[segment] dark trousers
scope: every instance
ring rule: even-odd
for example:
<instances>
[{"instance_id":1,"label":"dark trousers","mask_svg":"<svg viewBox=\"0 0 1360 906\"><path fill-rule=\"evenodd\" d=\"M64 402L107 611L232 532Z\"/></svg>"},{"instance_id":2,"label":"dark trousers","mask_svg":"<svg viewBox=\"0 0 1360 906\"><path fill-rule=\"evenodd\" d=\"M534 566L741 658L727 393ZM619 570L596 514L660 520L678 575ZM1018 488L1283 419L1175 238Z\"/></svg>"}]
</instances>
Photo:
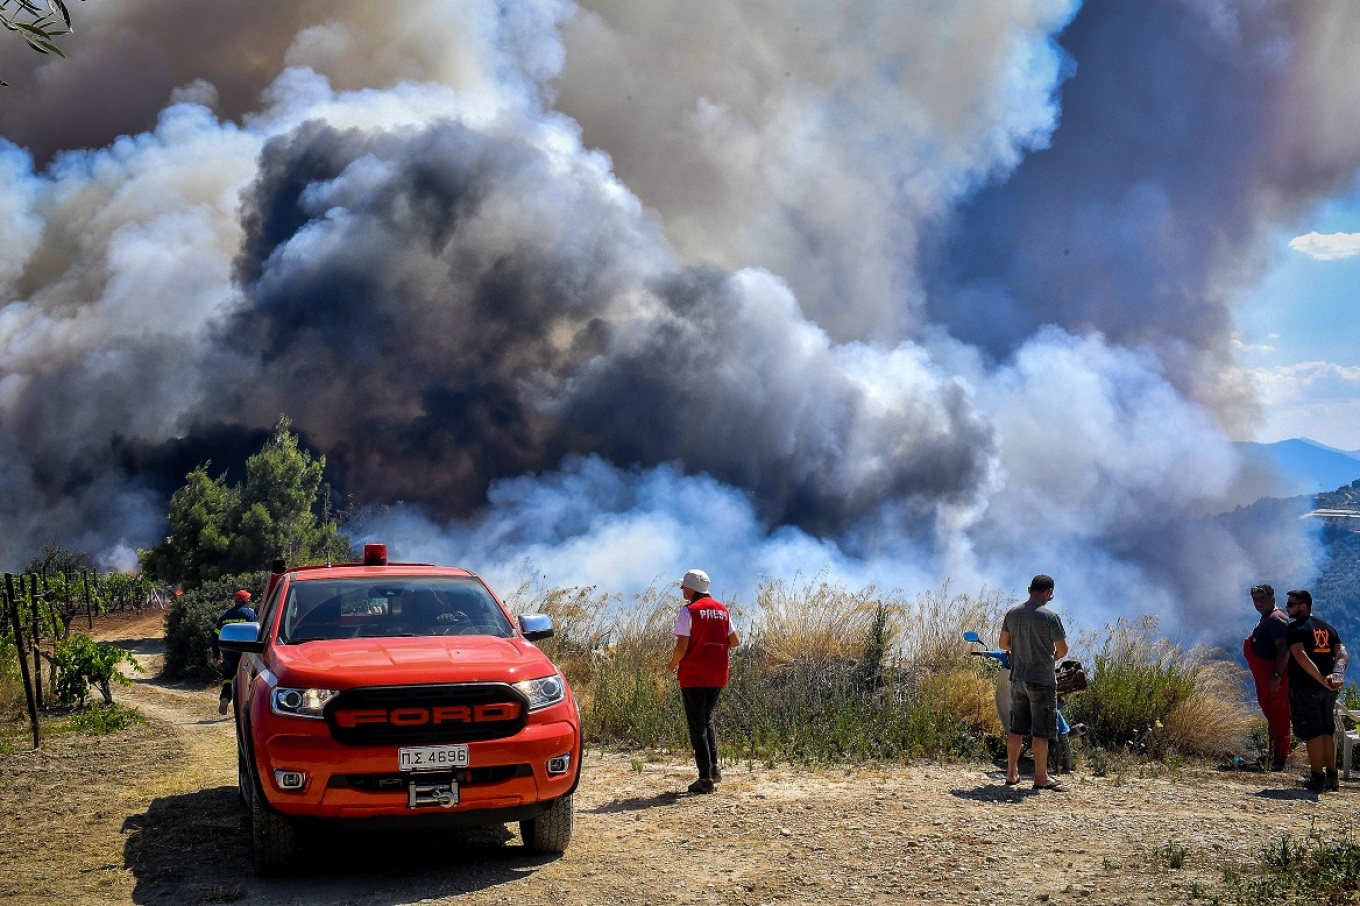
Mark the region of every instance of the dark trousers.
<instances>
[{"instance_id":1,"label":"dark trousers","mask_svg":"<svg viewBox=\"0 0 1360 906\"><path fill-rule=\"evenodd\" d=\"M722 689L718 687L682 687L681 692L690 739L694 752L696 766L700 778L713 780L713 769L718 763L718 747L713 715Z\"/></svg>"},{"instance_id":2,"label":"dark trousers","mask_svg":"<svg viewBox=\"0 0 1360 906\"><path fill-rule=\"evenodd\" d=\"M219 696L220 700L231 701L233 697L234 676L239 662L239 656L229 658L224 656L220 669L223 679Z\"/></svg>"}]
</instances>

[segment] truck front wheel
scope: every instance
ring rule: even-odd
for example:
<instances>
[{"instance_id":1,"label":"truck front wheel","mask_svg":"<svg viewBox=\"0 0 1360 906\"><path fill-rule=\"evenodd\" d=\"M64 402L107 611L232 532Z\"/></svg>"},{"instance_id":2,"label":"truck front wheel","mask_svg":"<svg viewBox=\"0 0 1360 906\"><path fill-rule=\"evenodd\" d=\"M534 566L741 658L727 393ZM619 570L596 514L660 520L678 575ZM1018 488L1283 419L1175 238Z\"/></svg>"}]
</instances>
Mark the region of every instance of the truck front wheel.
<instances>
[{"instance_id":1,"label":"truck front wheel","mask_svg":"<svg viewBox=\"0 0 1360 906\"><path fill-rule=\"evenodd\" d=\"M286 872L296 860L298 847L296 827L289 818L270 809L262 792L256 787L252 792L250 805L252 840L252 854L256 873L262 876L274 876Z\"/></svg>"},{"instance_id":2,"label":"truck front wheel","mask_svg":"<svg viewBox=\"0 0 1360 906\"><path fill-rule=\"evenodd\" d=\"M565 851L571 839L574 825L574 795L567 795L553 802L549 809L537 817L520 822L521 835L526 849L535 853L561 853Z\"/></svg>"}]
</instances>

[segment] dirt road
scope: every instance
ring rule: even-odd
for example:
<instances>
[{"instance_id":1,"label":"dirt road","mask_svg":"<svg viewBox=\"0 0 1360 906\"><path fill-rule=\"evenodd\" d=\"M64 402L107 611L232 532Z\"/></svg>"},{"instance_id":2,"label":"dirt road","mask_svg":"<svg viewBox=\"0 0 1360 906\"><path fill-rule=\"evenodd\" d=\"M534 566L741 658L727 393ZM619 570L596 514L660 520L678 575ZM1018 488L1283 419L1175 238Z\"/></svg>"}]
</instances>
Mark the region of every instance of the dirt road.
<instances>
[{"instance_id":1,"label":"dirt road","mask_svg":"<svg viewBox=\"0 0 1360 906\"><path fill-rule=\"evenodd\" d=\"M41 750L0 756L0 900L8 904L242 903L317 906L335 904L709 904L1016 903L1176 903L1216 888L1225 866L1255 864L1263 847L1281 835L1341 829L1360 803L1357 781L1321 801L1290 786L1296 771L1266 775L1220 772L1210 767L1133 767L1107 777L1074 776L1067 795L1003 787L1001 771L986 763L853 766L807 770L753 763L728 765L717 795L682 795L692 770L683 754L658 756L589 750L577 802L577 826L571 849L562 857L527 857L513 828L438 834L335 835L311 840L300 874L279 881L252 876L246 818L236 796L231 723L216 714L213 689L178 687L157 682L160 617L107 628L147 666L147 675L117 697L145 713L150 723L105 737L64 736L45 741Z\"/></svg>"}]
</instances>

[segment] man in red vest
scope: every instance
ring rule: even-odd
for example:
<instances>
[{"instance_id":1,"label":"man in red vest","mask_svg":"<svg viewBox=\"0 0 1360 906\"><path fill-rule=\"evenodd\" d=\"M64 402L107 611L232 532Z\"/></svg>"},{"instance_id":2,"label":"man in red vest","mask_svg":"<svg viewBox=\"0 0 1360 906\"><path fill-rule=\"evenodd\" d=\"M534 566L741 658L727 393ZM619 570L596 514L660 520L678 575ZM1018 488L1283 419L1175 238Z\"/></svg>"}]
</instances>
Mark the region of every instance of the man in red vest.
<instances>
[{"instance_id":1,"label":"man in red vest","mask_svg":"<svg viewBox=\"0 0 1360 906\"><path fill-rule=\"evenodd\" d=\"M667 670L677 673L691 742L700 779L688 786L690 793L712 793L721 776L713 714L722 689L727 685L729 674L728 652L739 644L739 637L731 627L729 612L724 605L709 596L710 578L703 570L691 569L685 573L681 582L681 592L686 603L678 612L674 633L677 641Z\"/></svg>"}]
</instances>

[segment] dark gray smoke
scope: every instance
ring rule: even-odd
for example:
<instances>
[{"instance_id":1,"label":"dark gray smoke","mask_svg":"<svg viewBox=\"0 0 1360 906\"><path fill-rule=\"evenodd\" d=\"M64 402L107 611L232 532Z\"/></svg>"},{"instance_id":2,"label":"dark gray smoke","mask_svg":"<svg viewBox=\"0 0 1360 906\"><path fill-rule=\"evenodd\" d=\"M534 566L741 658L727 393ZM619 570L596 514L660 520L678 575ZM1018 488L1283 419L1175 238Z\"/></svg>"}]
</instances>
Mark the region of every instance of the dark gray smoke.
<instances>
[{"instance_id":1,"label":"dark gray smoke","mask_svg":"<svg viewBox=\"0 0 1360 906\"><path fill-rule=\"evenodd\" d=\"M0 53L16 102L0 110L0 245L0 551L13 568L50 538L124 565L162 532L167 495L198 460L231 469L283 412L329 464L334 483L360 511L351 529L415 556L468 563L507 586L521 574L626 593L699 564L727 594L750 600L757 578L829 571L848 582L917 589L945 581L1018 591L1038 570L1055 574L1079 622L1153 611L1192 635L1218 631L1253 581L1302 582L1312 567L1312 543L1299 524L1201 518L1261 495L1227 436L1252 418L1252 400L1229 380L1233 300L1261 272L1263 236L1356 173L1356 66L1335 38L1360 31L1360 12L1343 3L987 3L923 12L895 2L712 4L704 17L675 2L486 2L237 4L212 13L212 42L168 0L91 5L61 62ZM123 70L118 97L90 68Z\"/></svg>"},{"instance_id":2,"label":"dark gray smoke","mask_svg":"<svg viewBox=\"0 0 1360 906\"><path fill-rule=\"evenodd\" d=\"M244 211L245 249L236 270L249 302L224 328L223 342L259 359L246 381L283 391L250 401L259 418L286 407L331 454L361 501L405 499L461 514L473 511L493 480L555 468L566 453L595 453L614 463L651 467L673 460L751 493L760 517L771 525L791 523L820 534L838 534L890 502L929 524L937 505L970 497L986 476L993 450L991 434L959 385L925 373L892 390L894 406L877 408L822 332L803 320L786 288L769 274L679 266L631 199L598 167L559 176L553 156L514 135L443 121L420 130L375 134L311 124L266 144Z\"/></svg>"}]
</instances>

